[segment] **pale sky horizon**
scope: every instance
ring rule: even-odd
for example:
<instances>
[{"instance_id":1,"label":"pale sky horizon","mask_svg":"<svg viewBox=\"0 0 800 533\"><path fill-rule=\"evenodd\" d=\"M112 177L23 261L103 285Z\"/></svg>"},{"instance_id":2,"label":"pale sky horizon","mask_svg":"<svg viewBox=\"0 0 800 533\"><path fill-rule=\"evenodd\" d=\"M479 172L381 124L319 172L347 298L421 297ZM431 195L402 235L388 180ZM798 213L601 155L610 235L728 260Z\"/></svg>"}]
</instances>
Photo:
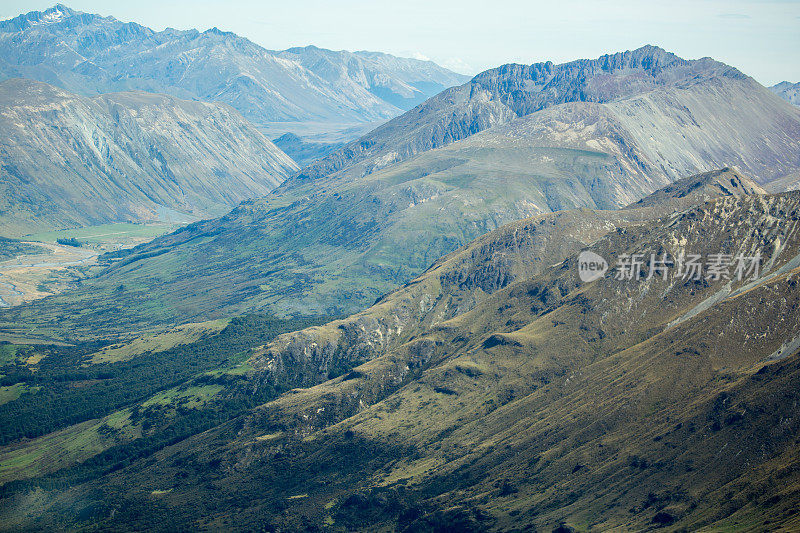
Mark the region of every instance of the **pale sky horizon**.
<instances>
[{"instance_id":1,"label":"pale sky horizon","mask_svg":"<svg viewBox=\"0 0 800 533\"><path fill-rule=\"evenodd\" d=\"M542 2L518 0L496 0L490 3L473 0L408 0L401 2L354 0L298 0L291 2L192 0L163 1L147 0L116 4L98 0L77 0L63 3L76 10L113 16L121 21L134 21L159 31L167 27L204 30L214 27L236 33L272 50L309 45L338 50L370 50L430 60L468 75L506 63L562 62L636 48L645 44L654 44L688 59L710 56L740 69L766 86L783 81L800 82L800 0L677 0L670 2L643 0ZM57 2L1 0L0 19L10 18L22 13L49 8Z\"/></svg>"}]
</instances>

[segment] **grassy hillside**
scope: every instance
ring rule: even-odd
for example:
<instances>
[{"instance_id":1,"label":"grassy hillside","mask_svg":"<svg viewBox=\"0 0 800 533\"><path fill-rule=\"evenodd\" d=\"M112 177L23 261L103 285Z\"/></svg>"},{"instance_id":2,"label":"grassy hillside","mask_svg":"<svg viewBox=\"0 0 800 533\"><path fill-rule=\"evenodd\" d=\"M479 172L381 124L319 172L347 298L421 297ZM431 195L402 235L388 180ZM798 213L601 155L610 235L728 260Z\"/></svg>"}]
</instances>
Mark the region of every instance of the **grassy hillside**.
<instances>
[{"instance_id":1,"label":"grassy hillside","mask_svg":"<svg viewBox=\"0 0 800 533\"><path fill-rule=\"evenodd\" d=\"M32 483L53 483L54 479L73 479L83 470L83 477L95 475L119 462L119 450L146 456L165 444L165 434L189 435L243 409L242 398L252 403L288 387L312 384L349 372L350 368L436 322L462 313L517 278L526 278L608 232L610 227L639 223L658 217L658 208L624 213L577 211L539 217L509 226L438 262L421 279L385 297L379 305L351 318L280 337L267 351L256 348L254 361L279 347L336 360L335 364L311 370L302 357L281 363L286 372L269 387L254 395L246 385L253 368L246 363L208 372L153 395L115 411L100 418L78 422L20 443L12 442L0 450L0 481L40 478ZM79 373L73 373L69 386L45 391L58 400L73 394L74 385L97 387L102 382L86 380L88 374L123 372L120 363L144 357L145 367L138 363L130 369L140 369L157 364L181 368L187 355L202 353L205 361L209 348L225 345L224 339L237 336L231 352L241 345L242 337L256 343L270 341L260 322L237 320L237 327L228 331L229 319L211 322L186 325L100 348L67 348L52 352L53 348L5 345L3 365L21 364L37 373L47 353L65 354L81 350ZM671 199L659 194L664 212L731 192L722 188L749 190L754 185L731 170L726 170L683 180L670 190ZM37 393L43 388L21 381L3 388L4 401L17 400L24 392ZM76 360L62 356L49 361L56 368L75 368ZM289 322L287 328L301 326L303 322ZM36 402L39 398L25 397L22 402ZM243 351L233 361L249 356ZM144 381L153 380L147 371Z\"/></svg>"},{"instance_id":2,"label":"grassy hillside","mask_svg":"<svg viewBox=\"0 0 800 533\"><path fill-rule=\"evenodd\" d=\"M104 224L71 229L66 229L36 233L25 236L29 240L53 243L60 239L67 240L74 239L83 245L87 245L105 251L111 251L129 247L149 241L155 238L178 229L181 224L173 224L155 223L149 224L115 223L113 224Z\"/></svg>"},{"instance_id":3,"label":"grassy hillside","mask_svg":"<svg viewBox=\"0 0 800 533\"><path fill-rule=\"evenodd\" d=\"M470 309L436 321L408 323L406 337L377 351L362 343L368 323L353 320L305 330L309 344L287 343L285 336L251 356L233 390L256 392L304 375L321 363L330 369L356 352L364 359L361 365L321 384L292 391L232 421L157 452L151 461L139 461L101 478L57 491L40 484L8 492L4 523L14 527L60 525L163 529L166 516L171 527L304 529L318 527L349 529L462 530L554 529L563 523L578 530L647 530L794 529L800 484L794 465L798 456L794 410L800 383L800 356L797 352L800 261L800 194L729 196L655 222L642 220L612 229L589 248L609 259L628 253L763 253L762 269L756 280L615 279L611 274L590 284L579 281L576 255L566 252L564 261L512 279L475 300ZM511 234L517 237L519 257L541 245L535 219L492 233L432 268L440 274L471 257L483 280L507 271L509 263L483 252L494 239L496 249L507 248ZM337 350L309 350L325 331L343 330ZM217 390L200 385L183 392L192 405ZM426 280L425 276L377 305L376 309ZM151 401L170 402L182 395L173 391ZM466 295L469 277L457 284Z\"/></svg>"},{"instance_id":4,"label":"grassy hillside","mask_svg":"<svg viewBox=\"0 0 800 533\"><path fill-rule=\"evenodd\" d=\"M0 445L0 484L5 492L17 490L28 485L56 486L93 478L139 458L146 458L159 449L217 425L293 386L292 382L257 391L232 391L234 384L244 379L250 367L245 361L252 350L281 333L324 321L310 318L285 321L262 316L250 316L201 324L190 324L155 335L150 335L120 344L85 343L77 346L35 346L0 344L0 424L4 429Z\"/></svg>"}]
</instances>

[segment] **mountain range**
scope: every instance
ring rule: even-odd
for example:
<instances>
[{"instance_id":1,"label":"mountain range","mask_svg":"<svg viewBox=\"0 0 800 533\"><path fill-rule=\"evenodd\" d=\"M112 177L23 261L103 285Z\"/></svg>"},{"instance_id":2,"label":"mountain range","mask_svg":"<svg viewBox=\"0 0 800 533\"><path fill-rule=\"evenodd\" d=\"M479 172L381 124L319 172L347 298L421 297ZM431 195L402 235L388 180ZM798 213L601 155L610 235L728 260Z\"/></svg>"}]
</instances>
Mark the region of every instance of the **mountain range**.
<instances>
[{"instance_id":1,"label":"mountain range","mask_svg":"<svg viewBox=\"0 0 800 533\"><path fill-rule=\"evenodd\" d=\"M245 199L264 196L299 167L235 110L226 105L204 103L138 91L106 94L89 98L70 93L45 83L13 78L0 83L0 232L6 236L25 235L37 231L88 226L112 222L188 222L222 215Z\"/></svg>"},{"instance_id":2,"label":"mountain range","mask_svg":"<svg viewBox=\"0 0 800 533\"><path fill-rule=\"evenodd\" d=\"M716 79L716 86L726 86L728 81L738 80L755 88L761 86L734 68L707 58L689 61L657 47L647 45L636 50L606 55L594 60L584 59L558 65L548 62L530 65L508 64L479 74L466 84L447 90L432 98L418 109L390 121L338 152L304 170L304 176L321 177L358 163L360 172L365 173L405 159L417 153L449 144L482 131L560 104L575 102L608 103L660 90L674 90L699 88Z\"/></svg>"},{"instance_id":3,"label":"mountain range","mask_svg":"<svg viewBox=\"0 0 800 533\"><path fill-rule=\"evenodd\" d=\"M113 92L139 90L170 95L175 97L227 103L256 125L272 133L346 130L346 125L383 121L396 115L446 88L464 82L467 77L442 68L432 62L401 58L374 52L336 52L310 46L282 51L269 51L245 38L213 28L206 31L166 29L159 32L133 22L124 23L114 18L80 12L59 4L42 12L34 11L0 22L0 79L23 77L42 81L84 96Z\"/></svg>"},{"instance_id":4,"label":"mountain range","mask_svg":"<svg viewBox=\"0 0 800 533\"><path fill-rule=\"evenodd\" d=\"M348 313L364 308L381 295L414 278L439 257L504 224L538 214L581 207L611 209L627 205L681 177L732 164L764 187L779 190L796 184L800 169L800 111L735 69L710 59L687 61L654 46L566 64L510 65L485 72L461 87L448 90L294 175L265 198L241 205L222 218L192 225L140 247L71 294L14 312L45 325L88 305L111 327L110 316L102 311L110 294L126 307L126 315L112 320L121 329L136 330L142 327L263 310L281 316ZM150 313L157 301L158 319Z\"/></svg>"},{"instance_id":5,"label":"mountain range","mask_svg":"<svg viewBox=\"0 0 800 533\"><path fill-rule=\"evenodd\" d=\"M272 518L279 525L302 513L346 526L433 529L458 522L463 530L504 530L526 526L553 529L564 523L577 530L671 528L769 529L774 523L792 529L798 521L792 506L800 494L800 480L793 469L797 457L796 426L786 421L797 397L799 319L794 311L800 253L796 222L800 209L798 193L784 195L729 197L669 217L663 222L616 229L589 248L609 259L621 254L742 253L763 250L766 265L756 280L688 282L658 277L627 282L610 276L592 284L580 283L576 254L536 275L511 278L469 311L419 329L386 319L396 338L386 340L386 349L342 377L271 402L242 421L176 448L164 456L164 464L189 464L189 480L200 474L204 461L191 453L201 446L221 464L223 473L216 487L264 480L256 514L285 491L290 465L333 464L347 473L324 484L331 470L304 470L288 492L308 495L290 513ZM251 381L267 385L271 376L306 360L334 366L342 355L371 353L359 339L378 334L355 325L334 325L345 337L331 352L316 329L304 333L318 346L303 352L300 345L270 347L250 362L256 369ZM539 225L516 225L513 242L490 232L481 246L515 246L499 260L470 247L459 255L490 258L470 265L489 283L526 255L527 232ZM189 481L163 500L164 509L199 496ZM179 472L168 467L159 473L174 481ZM447 261L437 269L446 275Z\"/></svg>"},{"instance_id":6,"label":"mountain range","mask_svg":"<svg viewBox=\"0 0 800 533\"><path fill-rule=\"evenodd\" d=\"M272 52L230 32L149 28L59 6L0 22L0 234L19 236L38 230L81 227L55 245L0 238L2 289L46 291L51 270L77 256L90 258L58 274L60 294L0 309L0 531L467 531L800 531L800 190L800 113L788 83L767 89L737 69L709 58L686 60L655 46L558 64L501 65L469 79L424 62L371 52L336 52L310 46ZM101 224L121 221L182 223L181 228L138 246L102 253L75 248Z\"/></svg>"},{"instance_id":7,"label":"mountain range","mask_svg":"<svg viewBox=\"0 0 800 533\"><path fill-rule=\"evenodd\" d=\"M315 528L421 531L552 530L647 530L792 529L798 526L797 423L792 411L798 399L798 276L800 272L800 192L769 195L734 169L725 169L684 179L622 210L604 211L585 209L543 214L498 228L436 262L421 276L352 317L278 336L236 366L209 372L134 406L3 451L8 467L45 450L53 462L39 479L6 483L1 517L6 529L64 527L114 529L204 528L293 530ZM614 262L628 254L655 256L761 254L760 268L742 278L658 276L617 277L613 272L587 284L579 279L579 252L590 252ZM175 431L173 417L210 416L235 398L274 397L224 423L141 456L144 444ZM133 362L154 357L149 342L115 346ZM72 445L73 440L92 442L98 455L84 463Z\"/></svg>"},{"instance_id":8,"label":"mountain range","mask_svg":"<svg viewBox=\"0 0 800 533\"><path fill-rule=\"evenodd\" d=\"M785 81L773 86L769 89L794 105L800 105L800 83L792 83Z\"/></svg>"}]
</instances>

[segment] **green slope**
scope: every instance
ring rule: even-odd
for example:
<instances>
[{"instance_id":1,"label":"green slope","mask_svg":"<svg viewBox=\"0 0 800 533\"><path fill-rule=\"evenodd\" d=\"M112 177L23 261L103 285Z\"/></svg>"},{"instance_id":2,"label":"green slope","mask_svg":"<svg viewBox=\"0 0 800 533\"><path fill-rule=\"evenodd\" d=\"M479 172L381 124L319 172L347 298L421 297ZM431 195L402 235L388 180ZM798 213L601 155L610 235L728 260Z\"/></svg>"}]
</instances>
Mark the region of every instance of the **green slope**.
<instances>
[{"instance_id":1,"label":"green slope","mask_svg":"<svg viewBox=\"0 0 800 533\"><path fill-rule=\"evenodd\" d=\"M9 499L4 523L42 528L56 524L105 529L164 529L166 516L170 527L365 530L464 530L555 529L561 522L580 530L765 530L791 530L798 527L797 418L794 414L800 382L800 360L792 341L799 335L800 194L729 196L656 222L641 220L613 230L590 247L607 258L626 253L728 253L764 251L765 263L758 281L750 282L603 279L586 285L578 279L576 257L515 278L480 298L469 310L439 321L410 323L404 338L378 351L363 343L368 324L355 319L282 337L251 357L242 390L257 391L287 377L335 363L350 354L361 354L365 362L345 375L309 388L294 390L234 421L160 451L151 459L66 490L36 489ZM426 277L469 260L488 277L509 267L482 252L491 242L508 249L508 235L518 236L520 256L539 245L536 219L498 230L438 264ZM346 332L335 352L306 349L336 329ZM424 276L376 307L426 281ZM286 341L304 336L308 344Z\"/></svg>"},{"instance_id":2,"label":"green slope","mask_svg":"<svg viewBox=\"0 0 800 533\"><path fill-rule=\"evenodd\" d=\"M247 364L203 374L149 397L145 396L160 384L149 371L154 366L161 373L181 372L189 357L200 353L204 369L220 349L233 354L246 342L257 343L268 341L271 327L302 327L302 320L287 323L237 319L234 327L226 329L231 320L186 325L98 349L77 347L63 349L7 346L2 364L13 364L4 371L18 376L7 378L6 396L13 401L31 387L25 383L37 376L35 391L50 396L50 400L75 404L74 392L85 404L109 386L129 392L135 388L143 399L131 404L107 401L90 416L105 416L87 421L51 423L43 429L47 434L0 448L0 481L33 478L73 478L83 469L96 474L118 462L121 449L147 454L159 449L151 443L163 443L164 435L178 427L187 436L211 423L207 416L233 416L244 397L252 402L281 388L313 384L347 372L355 365L389 349L439 320L462 314L514 280L532 276L617 227L636 225L711 197L749 191L756 186L733 171L723 170L679 181L666 191L653 195L661 206L617 212L574 211L536 217L495 231L471 245L439 261L421 279L386 296L379 305L347 319L282 337L265 350L257 349L253 362L259 366L267 354L286 349L334 363L313 369L302 357L283 361L284 376L272 379L274 385L256 394L241 385L253 369ZM76 361L72 352L87 353L78 359L83 362L62 387L49 375L72 368ZM20 403L46 412L47 398L26 395ZM141 390L142 383L120 384L126 373L142 374L150 389ZM91 387L82 391L73 391L75 385ZM63 415L74 416L74 407L64 411ZM20 424L7 420L9 431ZM24 364L22 370L13 366L15 360ZM103 373L105 381L90 379ZM15 405L6 415L13 417Z\"/></svg>"},{"instance_id":3,"label":"green slope","mask_svg":"<svg viewBox=\"0 0 800 533\"><path fill-rule=\"evenodd\" d=\"M433 324L466 312L516 279L531 277L618 227L636 226L677 209L686 208L711 197L731 195L731 190L744 192L758 187L730 169L681 180L671 187L650 197L659 201L660 206L616 212L573 211L540 216L507 226L440 260L418 280L387 295L380 303L363 312L343 320L280 337L265 350L257 349L253 358L255 364L261 366L266 358L279 357L286 372L279 379L272 378L280 387L310 385L347 372L354 366L402 343ZM45 361L44 372L40 367L48 348L24 348L17 359L27 363L18 378L8 378L9 394L17 394L34 375L27 367L42 376L69 365L75 362L71 352L92 352L82 356L83 365L71 380L89 383L90 377L109 372L120 375L103 385L119 387L125 372L141 373L141 369L160 365L169 372L180 371L189 356L200 353L203 359L213 358L220 347L235 351L246 338L257 344L265 341L262 322L237 320L237 326L216 335L231 322L226 320L186 325L103 347L56 349L57 358ZM20 446L12 444L5 453L6 472L0 479L32 477L59 468L72 468L75 461L84 461L122 441L141 437L138 424L123 424L127 432L101 438L96 432L106 422L95 420L71 425L39 437ZM198 383L224 385L219 398L248 396L248 390L237 390L236 380L200 377ZM93 413L124 420L131 406L107 401L103 410ZM73 391L68 379L67 385L54 392L44 388L52 400L63 402ZM31 468L32 459L44 455L52 458L37 468ZM40 398L26 397L22 402L41 410ZM155 412L143 418L148 424L163 425ZM280 355L282 351L307 355L290 360ZM123 389L141 389L141 383L127 383ZM180 391L199 388L185 382L179 386ZM161 396L139 403L164 403ZM288 322L286 328L302 325L302 321ZM104 414L124 405L124 412ZM44 428L46 432L62 426L57 423ZM91 446L75 446L74 442L93 442ZM149 358L144 367L136 359ZM152 375L146 374L144 382L152 381ZM324 362L320 367L312 362L318 359ZM90 389L88 398L97 392ZM173 392L180 399L185 395Z\"/></svg>"}]
</instances>

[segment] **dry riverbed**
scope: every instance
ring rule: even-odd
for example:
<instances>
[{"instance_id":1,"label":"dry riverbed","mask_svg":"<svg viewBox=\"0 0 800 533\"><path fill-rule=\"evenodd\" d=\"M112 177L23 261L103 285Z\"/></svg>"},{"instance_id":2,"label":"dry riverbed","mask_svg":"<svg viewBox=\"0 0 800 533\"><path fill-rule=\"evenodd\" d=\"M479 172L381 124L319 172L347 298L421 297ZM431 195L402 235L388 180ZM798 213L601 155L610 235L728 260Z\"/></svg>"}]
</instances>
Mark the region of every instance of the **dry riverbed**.
<instances>
[{"instance_id":1,"label":"dry riverbed","mask_svg":"<svg viewBox=\"0 0 800 533\"><path fill-rule=\"evenodd\" d=\"M68 288L70 284L84 277L87 269L96 264L99 251L88 248L66 246L55 244L35 242L27 242L40 249L42 253L30 253L19 255L15 258L0 262L0 307L10 307L62 292Z\"/></svg>"}]
</instances>

